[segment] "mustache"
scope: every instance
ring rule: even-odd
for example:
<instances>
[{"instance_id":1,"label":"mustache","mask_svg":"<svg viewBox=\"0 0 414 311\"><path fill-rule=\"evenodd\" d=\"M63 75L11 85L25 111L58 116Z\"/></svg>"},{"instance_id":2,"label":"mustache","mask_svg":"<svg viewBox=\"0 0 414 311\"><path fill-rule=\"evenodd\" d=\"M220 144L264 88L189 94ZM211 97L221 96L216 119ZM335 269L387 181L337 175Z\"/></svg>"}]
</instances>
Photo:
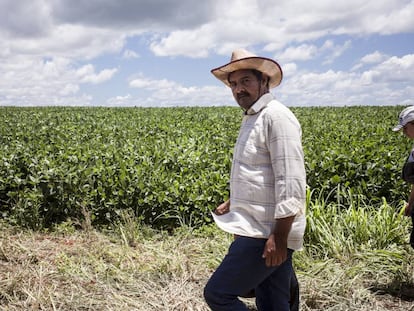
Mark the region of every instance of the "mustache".
<instances>
[{"instance_id":1,"label":"mustache","mask_svg":"<svg viewBox=\"0 0 414 311\"><path fill-rule=\"evenodd\" d=\"M250 96L250 94L246 92L241 92L237 94L237 99L239 99L243 97Z\"/></svg>"}]
</instances>

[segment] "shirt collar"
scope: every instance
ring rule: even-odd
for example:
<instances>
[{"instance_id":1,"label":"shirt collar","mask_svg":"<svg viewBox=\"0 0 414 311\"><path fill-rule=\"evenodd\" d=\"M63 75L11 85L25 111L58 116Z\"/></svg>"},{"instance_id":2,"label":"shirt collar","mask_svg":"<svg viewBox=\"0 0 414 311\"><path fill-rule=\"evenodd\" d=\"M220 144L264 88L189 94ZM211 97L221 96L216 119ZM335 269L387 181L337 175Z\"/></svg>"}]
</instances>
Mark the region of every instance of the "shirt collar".
<instances>
[{"instance_id":1,"label":"shirt collar","mask_svg":"<svg viewBox=\"0 0 414 311\"><path fill-rule=\"evenodd\" d=\"M273 95L269 92L261 96L245 113L247 115L252 115L256 114L266 107L269 102L274 99Z\"/></svg>"}]
</instances>

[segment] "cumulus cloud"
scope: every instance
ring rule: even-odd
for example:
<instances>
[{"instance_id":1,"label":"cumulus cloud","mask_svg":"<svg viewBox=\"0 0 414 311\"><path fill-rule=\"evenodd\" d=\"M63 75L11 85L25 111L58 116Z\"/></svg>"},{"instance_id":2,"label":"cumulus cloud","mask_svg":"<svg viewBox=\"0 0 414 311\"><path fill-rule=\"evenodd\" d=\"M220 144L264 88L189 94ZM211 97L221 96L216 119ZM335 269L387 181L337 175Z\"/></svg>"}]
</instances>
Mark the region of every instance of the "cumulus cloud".
<instances>
[{"instance_id":1,"label":"cumulus cloud","mask_svg":"<svg viewBox=\"0 0 414 311\"><path fill-rule=\"evenodd\" d=\"M138 58L141 56L138 53L132 50L128 49L126 49L123 53L122 57L125 59L131 59Z\"/></svg>"},{"instance_id":2,"label":"cumulus cloud","mask_svg":"<svg viewBox=\"0 0 414 311\"><path fill-rule=\"evenodd\" d=\"M129 94L128 94L124 96L116 96L108 99L107 101L107 105L110 106L134 106L134 101L133 97Z\"/></svg>"},{"instance_id":3,"label":"cumulus cloud","mask_svg":"<svg viewBox=\"0 0 414 311\"><path fill-rule=\"evenodd\" d=\"M138 1L134 0L90 0L86 1L80 0L72 0L69 2L65 0L51 0L52 5L51 8L56 19L63 23L78 24L96 26L104 28L120 27L127 28L142 29L146 31L150 28L155 31L164 30L170 28L190 28L201 24L208 21L211 17L211 13L216 2L210 0L200 1L195 4L193 0L142 0Z\"/></svg>"},{"instance_id":4,"label":"cumulus cloud","mask_svg":"<svg viewBox=\"0 0 414 311\"><path fill-rule=\"evenodd\" d=\"M91 59L106 53L117 53L121 51L125 43L125 37L116 32L103 29L93 28L85 29L84 27L76 25L56 25L46 36L38 37L21 37L6 41L0 44L8 51L6 56L19 55L26 55L30 57L64 57L70 59L78 60Z\"/></svg>"},{"instance_id":5,"label":"cumulus cloud","mask_svg":"<svg viewBox=\"0 0 414 311\"><path fill-rule=\"evenodd\" d=\"M323 64L328 64L332 63L335 59L341 56L346 50L350 48L351 43L348 39L343 45L336 44L331 40L327 40L320 46L312 44L303 44L296 46L290 46L286 48L281 52L277 52L274 54L274 58L284 63L306 61L311 60L316 58L320 58L324 59Z\"/></svg>"},{"instance_id":6,"label":"cumulus cloud","mask_svg":"<svg viewBox=\"0 0 414 311\"><path fill-rule=\"evenodd\" d=\"M208 50L213 44L214 35L212 35L212 30L208 24L196 30L186 30L174 31L168 35L158 40L153 41L150 46L155 55L162 56L166 56L185 55L192 58L205 57L208 55Z\"/></svg>"},{"instance_id":7,"label":"cumulus cloud","mask_svg":"<svg viewBox=\"0 0 414 311\"><path fill-rule=\"evenodd\" d=\"M94 95L85 91L87 85L94 85L118 79L107 100L107 104L149 105L216 104L235 104L230 94L224 86L209 86L198 82L186 83L178 81L179 74L165 64L165 59L178 62L189 58L202 61L211 57L228 57L235 47L246 47L257 53L265 53L283 62L284 82L275 92L290 104L307 105L316 102L320 104L332 104L332 98L344 104L371 102L388 102L407 103L413 97L413 55L393 55L380 50L372 51L352 62L353 68L328 69L353 47L353 39L373 35L388 35L414 32L414 0L367 0L362 5L360 0L339 1L333 6L331 1L280 0L275 7L273 0L208 0L204 1L148 0L92 0L88 1L74 0L2 0L0 6L0 105L17 104L94 104ZM305 68L305 64L316 59L323 69ZM129 80L124 77L134 74L134 69L143 73ZM159 77L168 70L168 78ZM156 78L148 78L154 72Z\"/></svg>"},{"instance_id":8,"label":"cumulus cloud","mask_svg":"<svg viewBox=\"0 0 414 311\"><path fill-rule=\"evenodd\" d=\"M414 71L414 54L406 55L401 58L395 57L391 57L383 62L377 65L368 71L364 72L364 80L371 82L381 81L384 82L395 82L399 83L404 82L411 84L414 84L414 78L412 74Z\"/></svg>"},{"instance_id":9,"label":"cumulus cloud","mask_svg":"<svg viewBox=\"0 0 414 311\"><path fill-rule=\"evenodd\" d=\"M327 40L322 47L321 50L328 53L327 57L325 59L324 64L328 64L332 63L335 59L341 56L344 52L350 48L352 44L350 40L347 40L344 44L340 45L334 43L333 40Z\"/></svg>"},{"instance_id":10,"label":"cumulus cloud","mask_svg":"<svg viewBox=\"0 0 414 311\"><path fill-rule=\"evenodd\" d=\"M144 97L136 97L129 95L112 98L108 101L113 104L115 103L119 104L127 102L131 105L140 106L150 106L155 104L162 107L173 106L226 106L235 104L230 92L228 88L224 86L206 86L198 87L194 86L186 87L176 82L165 79L158 80L145 77L141 73L140 77L132 79L129 83L130 88L140 89L148 91L153 91L150 96Z\"/></svg>"},{"instance_id":11,"label":"cumulus cloud","mask_svg":"<svg viewBox=\"0 0 414 311\"><path fill-rule=\"evenodd\" d=\"M297 61L308 60L314 58L318 51L318 49L315 45L303 44L295 47L289 47L286 49L276 58L280 59L285 62L293 61Z\"/></svg>"},{"instance_id":12,"label":"cumulus cloud","mask_svg":"<svg viewBox=\"0 0 414 311\"><path fill-rule=\"evenodd\" d=\"M349 35L388 34L414 31L414 19L408 18L408 15L414 16L414 5L412 1L401 1L397 0L389 1L383 0L379 1L373 0L364 2L363 6L359 0L352 0L337 3L333 7L331 2L324 0L308 2L300 0L279 1L276 7L272 1L253 1L231 0L218 4L215 10L214 18L191 29L172 31L159 38L155 37L151 47L159 55L182 55L191 56L200 46L192 48L196 37L202 48L226 54L234 48L241 45L250 46L261 43L266 44L265 51L278 51L290 43L303 42L305 47L307 41L323 38L329 35ZM223 44L229 47L225 49L221 48Z\"/></svg>"},{"instance_id":13,"label":"cumulus cloud","mask_svg":"<svg viewBox=\"0 0 414 311\"><path fill-rule=\"evenodd\" d=\"M95 74L94 65L86 65L78 69L72 67L72 63L69 59L63 58L59 58L41 59L37 57L31 57L15 56L12 63L0 63L0 89L5 96L0 101L0 105L15 105L17 104L30 106L35 105L63 105L87 105L91 103L92 96L85 94L79 94L80 85L84 83L91 83L96 84L106 81L111 78L117 69L105 69Z\"/></svg>"},{"instance_id":14,"label":"cumulus cloud","mask_svg":"<svg viewBox=\"0 0 414 311\"><path fill-rule=\"evenodd\" d=\"M95 69L93 65L89 64L88 64L76 70L76 74L79 78L80 83L87 83L98 84L107 81L112 78L113 75L117 72L116 68L109 69L105 69L99 72L100 73L95 73Z\"/></svg>"},{"instance_id":15,"label":"cumulus cloud","mask_svg":"<svg viewBox=\"0 0 414 311\"><path fill-rule=\"evenodd\" d=\"M386 60L387 59L390 57L387 54L379 52L380 51L375 51L375 52L368 54L364 56L358 61L356 65L355 64L351 70L351 71L355 71L360 69L365 66L374 65Z\"/></svg>"},{"instance_id":16,"label":"cumulus cloud","mask_svg":"<svg viewBox=\"0 0 414 311\"><path fill-rule=\"evenodd\" d=\"M50 8L45 1L22 0L18 1L10 0L3 0L0 6L0 33L2 33L8 37L39 37L44 35L49 31L52 26L52 22L50 16Z\"/></svg>"},{"instance_id":17,"label":"cumulus cloud","mask_svg":"<svg viewBox=\"0 0 414 311\"><path fill-rule=\"evenodd\" d=\"M288 105L303 106L321 105L330 106L357 105L377 105L414 104L414 77L409 73L414 71L413 67L414 55L407 55L400 58L396 57L390 57L362 72L350 72L329 70L321 73L311 72L303 72L291 76L283 82L278 92ZM296 102L289 102L293 97Z\"/></svg>"},{"instance_id":18,"label":"cumulus cloud","mask_svg":"<svg viewBox=\"0 0 414 311\"><path fill-rule=\"evenodd\" d=\"M142 77L143 78L138 78L134 79L129 82L129 86L133 88L141 88L151 90L164 89L162 90L169 89L182 88L176 82L165 80L167 79L158 80L146 78Z\"/></svg>"},{"instance_id":19,"label":"cumulus cloud","mask_svg":"<svg viewBox=\"0 0 414 311\"><path fill-rule=\"evenodd\" d=\"M368 64L373 64L378 63L384 60L388 57L387 55L378 51L373 52L375 53L371 53L367 55L366 55L361 59L361 63Z\"/></svg>"}]
</instances>

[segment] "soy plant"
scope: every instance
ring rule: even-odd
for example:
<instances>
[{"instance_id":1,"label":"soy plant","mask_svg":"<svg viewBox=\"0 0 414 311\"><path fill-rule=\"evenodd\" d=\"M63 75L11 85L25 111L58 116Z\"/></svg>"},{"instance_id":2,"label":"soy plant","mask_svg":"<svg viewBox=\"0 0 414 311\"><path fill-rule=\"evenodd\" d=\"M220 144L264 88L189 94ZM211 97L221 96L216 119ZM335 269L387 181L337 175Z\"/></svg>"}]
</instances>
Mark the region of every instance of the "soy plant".
<instances>
[{"instance_id":1,"label":"soy plant","mask_svg":"<svg viewBox=\"0 0 414 311\"><path fill-rule=\"evenodd\" d=\"M211 222L210 211L229 196L228 186L233 150L242 117L241 111L236 107L140 108L89 108L49 107L31 108L1 107L0 115L0 214L11 222L33 228L50 227L57 223L71 220L75 223L85 222L86 214L92 226L109 226L118 220L124 210L133 211L136 217L146 223L159 228L174 228L181 225L200 226ZM408 187L399 178L401 166L411 142L390 131L401 107L300 107L292 108L302 125L308 187L326 195L327 204L333 202L346 210L349 200L381 204L383 198L391 204L398 203L407 196Z\"/></svg>"}]
</instances>

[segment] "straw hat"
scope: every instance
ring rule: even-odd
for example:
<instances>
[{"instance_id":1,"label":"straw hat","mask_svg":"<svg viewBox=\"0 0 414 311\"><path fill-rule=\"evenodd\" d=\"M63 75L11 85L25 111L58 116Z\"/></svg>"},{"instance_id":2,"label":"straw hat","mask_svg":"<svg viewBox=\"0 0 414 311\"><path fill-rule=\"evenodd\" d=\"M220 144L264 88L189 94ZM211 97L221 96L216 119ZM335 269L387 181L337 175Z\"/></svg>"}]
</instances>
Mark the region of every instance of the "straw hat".
<instances>
[{"instance_id":1,"label":"straw hat","mask_svg":"<svg viewBox=\"0 0 414 311\"><path fill-rule=\"evenodd\" d=\"M214 69L210 71L215 77L224 83L229 87L228 76L229 74L237 70L248 69L255 69L263 73L269 77L269 88L273 88L279 85L281 82L283 74L280 65L275 61L271 59L257 56L246 50L242 49L234 50L229 63Z\"/></svg>"}]
</instances>

